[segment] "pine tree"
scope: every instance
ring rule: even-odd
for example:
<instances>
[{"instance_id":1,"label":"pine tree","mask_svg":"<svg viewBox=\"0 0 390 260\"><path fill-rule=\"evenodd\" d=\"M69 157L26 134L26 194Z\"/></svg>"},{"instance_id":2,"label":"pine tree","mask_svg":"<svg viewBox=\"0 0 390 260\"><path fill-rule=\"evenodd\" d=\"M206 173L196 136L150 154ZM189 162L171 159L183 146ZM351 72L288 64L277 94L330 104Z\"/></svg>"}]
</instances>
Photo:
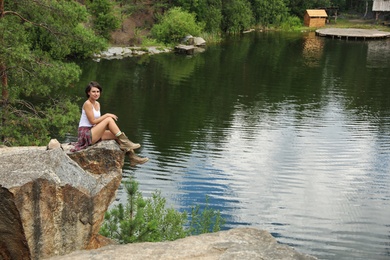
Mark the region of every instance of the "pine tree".
<instances>
[{"instance_id":1,"label":"pine tree","mask_svg":"<svg viewBox=\"0 0 390 260\"><path fill-rule=\"evenodd\" d=\"M151 198L144 199L138 187L138 182L133 179L124 183L124 187L127 195L127 203L124 205L120 203L112 208L110 211L106 212L104 222L99 233L104 236L111 238L123 244L139 242L152 242L171 241L191 235L195 235L219 231L225 223L225 219L221 215L219 211L212 209L209 205L209 197L206 195L206 203L202 209L200 205L192 206L190 219L187 223L187 211L179 212L172 207L168 208L166 205L166 199L162 197L161 192L156 190L153 194Z\"/></svg>"},{"instance_id":2,"label":"pine tree","mask_svg":"<svg viewBox=\"0 0 390 260\"><path fill-rule=\"evenodd\" d=\"M106 42L102 39L95 36L94 32L82 25L88 21L89 16L85 7L75 1L59 0L0 0L0 70L1 86L0 111L1 123L0 134L1 142L6 145L39 145L46 144L50 138L59 137L74 129L78 119L79 109L72 99L64 95L63 88L70 87L78 81L81 71L77 64L69 60L75 57L86 57L106 47Z\"/></svg>"}]
</instances>

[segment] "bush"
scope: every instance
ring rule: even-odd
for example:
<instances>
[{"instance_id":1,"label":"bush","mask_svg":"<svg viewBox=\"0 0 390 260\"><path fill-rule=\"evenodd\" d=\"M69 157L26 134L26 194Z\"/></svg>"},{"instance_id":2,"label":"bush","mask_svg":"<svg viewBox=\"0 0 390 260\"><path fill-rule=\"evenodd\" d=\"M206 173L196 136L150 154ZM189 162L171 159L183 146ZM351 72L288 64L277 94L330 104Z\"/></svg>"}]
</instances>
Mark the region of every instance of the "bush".
<instances>
[{"instance_id":1,"label":"bush","mask_svg":"<svg viewBox=\"0 0 390 260\"><path fill-rule=\"evenodd\" d=\"M221 227L225 224L225 220L221 217L220 212L212 209L209 205L209 198L210 197L206 196L206 203L205 207L202 212L199 205L191 207L191 218L188 231L190 235L196 235L205 233L216 232L220 231Z\"/></svg>"},{"instance_id":2,"label":"bush","mask_svg":"<svg viewBox=\"0 0 390 260\"><path fill-rule=\"evenodd\" d=\"M299 30L302 26L302 22L298 17L294 16L289 16L286 21L284 21L281 25L281 29L287 31Z\"/></svg>"},{"instance_id":3,"label":"bush","mask_svg":"<svg viewBox=\"0 0 390 260\"><path fill-rule=\"evenodd\" d=\"M199 36L203 29L203 24L197 24L196 20L194 15L182 10L180 7L176 7L169 10L163 15L158 23L154 25L151 30L151 34L159 41L165 43L177 43L187 35Z\"/></svg>"},{"instance_id":4,"label":"bush","mask_svg":"<svg viewBox=\"0 0 390 260\"><path fill-rule=\"evenodd\" d=\"M208 197L206 197L206 206L202 212L199 206L192 207L191 220L186 226L187 218L187 213L177 211L172 208L166 208L166 199L162 198L159 191L154 192L150 199L144 199L138 189L138 183L133 180L124 184L126 192L128 196L127 203L125 207L120 203L110 211L106 212L105 219L100 231L101 235L111 238L123 244L137 242L151 242L170 241L185 237L189 235L206 233L219 231L226 221L220 216L220 212L210 208L208 204Z\"/></svg>"}]
</instances>

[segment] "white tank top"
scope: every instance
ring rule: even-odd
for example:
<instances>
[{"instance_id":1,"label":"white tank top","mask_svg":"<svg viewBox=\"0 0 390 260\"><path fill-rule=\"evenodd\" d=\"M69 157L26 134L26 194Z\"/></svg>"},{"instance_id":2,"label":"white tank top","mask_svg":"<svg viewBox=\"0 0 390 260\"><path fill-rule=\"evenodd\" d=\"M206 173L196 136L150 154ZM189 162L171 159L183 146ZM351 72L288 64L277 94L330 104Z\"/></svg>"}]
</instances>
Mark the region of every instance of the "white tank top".
<instances>
[{"instance_id":1,"label":"white tank top","mask_svg":"<svg viewBox=\"0 0 390 260\"><path fill-rule=\"evenodd\" d=\"M79 124L79 127L91 127L93 126L88 119L86 115L86 113L84 109L82 109L82 112ZM94 117L95 119L100 117L101 116L100 109L99 111L95 110L94 106L93 109Z\"/></svg>"}]
</instances>

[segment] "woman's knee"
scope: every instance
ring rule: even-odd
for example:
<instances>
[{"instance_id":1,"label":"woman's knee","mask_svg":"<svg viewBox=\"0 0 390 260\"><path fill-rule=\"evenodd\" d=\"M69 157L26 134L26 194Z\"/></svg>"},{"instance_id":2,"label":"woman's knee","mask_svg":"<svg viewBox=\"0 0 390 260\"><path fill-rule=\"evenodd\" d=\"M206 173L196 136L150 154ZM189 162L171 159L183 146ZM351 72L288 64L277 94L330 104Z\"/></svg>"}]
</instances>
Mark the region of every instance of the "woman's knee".
<instances>
[{"instance_id":1,"label":"woman's knee","mask_svg":"<svg viewBox=\"0 0 390 260\"><path fill-rule=\"evenodd\" d=\"M116 124L113 118L112 117L108 117L106 118L101 122L105 122L107 125L112 124Z\"/></svg>"}]
</instances>

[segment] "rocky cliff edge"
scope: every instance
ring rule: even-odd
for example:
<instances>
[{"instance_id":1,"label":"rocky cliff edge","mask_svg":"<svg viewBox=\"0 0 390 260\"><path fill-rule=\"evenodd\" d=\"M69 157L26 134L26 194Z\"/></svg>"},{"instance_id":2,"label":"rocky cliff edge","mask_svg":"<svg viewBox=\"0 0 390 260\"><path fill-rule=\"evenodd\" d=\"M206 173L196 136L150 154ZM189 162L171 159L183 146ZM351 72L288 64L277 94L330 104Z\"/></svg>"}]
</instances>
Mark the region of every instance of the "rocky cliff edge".
<instances>
[{"instance_id":1,"label":"rocky cliff edge","mask_svg":"<svg viewBox=\"0 0 390 260\"><path fill-rule=\"evenodd\" d=\"M45 147L28 147L0 148L0 259L41 259L56 255L63 255L77 250L97 247L98 233L106 211L111 202L115 199L117 190L121 182L124 159L124 155L114 140L100 143L76 153L67 154L67 147L49 150Z\"/></svg>"},{"instance_id":2,"label":"rocky cliff edge","mask_svg":"<svg viewBox=\"0 0 390 260\"><path fill-rule=\"evenodd\" d=\"M239 228L196 236L168 242L116 245L97 234L99 230L108 207L115 198L122 176L122 169L124 162L124 155L115 141L104 141L79 152L69 153L69 146L65 145L52 149L45 147L28 147L0 148L0 260L35 259L67 260L110 259L114 260L125 259L238 259L316 259L311 256L297 252L291 247L277 243L270 233L253 228Z\"/></svg>"}]
</instances>

